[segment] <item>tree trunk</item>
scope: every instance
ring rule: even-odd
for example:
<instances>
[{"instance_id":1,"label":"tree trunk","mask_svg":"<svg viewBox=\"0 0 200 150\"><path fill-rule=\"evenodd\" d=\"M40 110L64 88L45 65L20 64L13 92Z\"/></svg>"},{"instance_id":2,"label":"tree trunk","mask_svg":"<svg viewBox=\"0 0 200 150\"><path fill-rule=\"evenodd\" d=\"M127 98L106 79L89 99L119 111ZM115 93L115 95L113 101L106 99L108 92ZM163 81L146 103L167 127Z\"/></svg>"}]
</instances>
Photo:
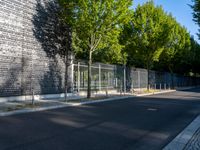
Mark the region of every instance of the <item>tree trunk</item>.
<instances>
[{"instance_id":1,"label":"tree trunk","mask_svg":"<svg viewBox=\"0 0 200 150\"><path fill-rule=\"evenodd\" d=\"M65 102L67 100L67 96L68 82L68 52L66 52L65 61L65 83L64 87L65 85L64 91L65 89L65 95L64 93L65 97Z\"/></svg>"},{"instance_id":2,"label":"tree trunk","mask_svg":"<svg viewBox=\"0 0 200 150\"><path fill-rule=\"evenodd\" d=\"M88 66L88 83L87 94L87 98L91 98L91 72L92 58L92 52L90 49L89 53Z\"/></svg>"},{"instance_id":3,"label":"tree trunk","mask_svg":"<svg viewBox=\"0 0 200 150\"><path fill-rule=\"evenodd\" d=\"M64 59L65 63L65 79L64 77L65 81L64 86L65 86L64 89L65 91L64 90L65 95L64 93L65 97L65 102L67 99L68 83L68 70L69 64L68 60L69 56L69 51L72 51L72 46L71 48L72 40L72 32L70 27L67 27L67 31L66 36L67 37L63 45L65 46L65 52L64 50L65 59L64 57L65 61Z\"/></svg>"}]
</instances>

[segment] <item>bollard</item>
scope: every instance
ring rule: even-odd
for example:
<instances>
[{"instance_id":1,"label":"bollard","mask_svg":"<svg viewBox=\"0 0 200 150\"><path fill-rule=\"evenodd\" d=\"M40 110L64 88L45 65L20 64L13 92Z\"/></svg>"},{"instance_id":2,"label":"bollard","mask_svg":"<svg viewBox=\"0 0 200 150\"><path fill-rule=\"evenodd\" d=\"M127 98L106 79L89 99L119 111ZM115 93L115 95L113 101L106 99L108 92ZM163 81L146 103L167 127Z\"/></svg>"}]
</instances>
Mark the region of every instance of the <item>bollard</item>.
<instances>
[{"instance_id":1,"label":"bollard","mask_svg":"<svg viewBox=\"0 0 200 150\"><path fill-rule=\"evenodd\" d=\"M122 96L122 85L120 85L120 96Z\"/></svg>"},{"instance_id":2,"label":"bollard","mask_svg":"<svg viewBox=\"0 0 200 150\"><path fill-rule=\"evenodd\" d=\"M166 82L164 85L164 90L166 90Z\"/></svg>"},{"instance_id":3,"label":"bollard","mask_svg":"<svg viewBox=\"0 0 200 150\"><path fill-rule=\"evenodd\" d=\"M106 88L106 97L108 97L108 85Z\"/></svg>"},{"instance_id":4,"label":"bollard","mask_svg":"<svg viewBox=\"0 0 200 150\"><path fill-rule=\"evenodd\" d=\"M160 84L160 92L161 90L161 82Z\"/></svg>"},{"instance_id":5,"label":"bollard","mask_svg":"<svg viewBox=\"0 0 200 150\"><path fill-rule=\"evenodd\" d=\"M34 91L32 91L32 105L34 105Z\"/></svg>"}]
</instances>

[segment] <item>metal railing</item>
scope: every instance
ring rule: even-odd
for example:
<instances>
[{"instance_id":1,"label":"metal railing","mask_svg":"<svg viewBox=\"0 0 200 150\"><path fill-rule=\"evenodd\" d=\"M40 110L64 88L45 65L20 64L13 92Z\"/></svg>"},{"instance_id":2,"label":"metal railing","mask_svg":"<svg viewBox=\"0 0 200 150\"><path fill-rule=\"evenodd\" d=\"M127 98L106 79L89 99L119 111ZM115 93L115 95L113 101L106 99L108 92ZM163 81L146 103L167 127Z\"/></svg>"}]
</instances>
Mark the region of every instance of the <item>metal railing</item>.
<instances>
[{"instance_id":1,"label":"metal railing","mask_svg":"<svg viewBox=\"0 0 200 150\"><path fill-rule=\"evenodd\" d=\"M200 78L191 77L174 74L173 75L167 72L162 72L152 71L152 69L149 73L149 85L148 82L148 73L146 69L126 67L122 65L114 65L98 63L94 63L91 67L92 77L91 86L92 90L97 91L99 91L107 89L114 89L123 91L128 92L132 90L135 90L144 89L148 87L152 89L171 89L177 87L191 86L198 85L200 84ZM73 64L74 68L74 82L73 80L74 86L74 91L83 91L87 90L87 76L88 78L87 71L88 66L86 63L82 62L77 62Z\"/></svg>"}]
</instances>

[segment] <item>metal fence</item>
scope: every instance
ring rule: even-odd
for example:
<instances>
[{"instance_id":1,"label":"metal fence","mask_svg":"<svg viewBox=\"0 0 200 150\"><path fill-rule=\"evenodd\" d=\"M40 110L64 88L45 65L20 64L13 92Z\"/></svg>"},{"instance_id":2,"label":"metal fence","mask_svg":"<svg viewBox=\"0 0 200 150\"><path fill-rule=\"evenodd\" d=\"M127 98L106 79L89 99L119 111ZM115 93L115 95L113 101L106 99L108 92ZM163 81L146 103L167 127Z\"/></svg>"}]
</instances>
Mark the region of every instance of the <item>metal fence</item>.
<instances>
[{"instance_id":1,"label":"metal fence","mask_svg":"<svg viewBox=\"0 0 200 150\"><path fill-rule=\"evenodd\" d=\"M116 72L117 72L116 66L112 65L107 65L99 63L97 63L92 65L91 70L92 77L91 86L92 90L98 90L109 89L113 89L118 87L119 79L117 76ZM76 62L78 63L74 63L74 90L76 91L87 90L88 78L88 67L86 63L80 62Z\"/></svg>"},{"instance_id":2,"label":"metal fence","mask_svg":"<svg viewBox=\"0 0 200 150\"><path fill-rule=\"evenodd\" d=\"M132 68L121 65L114 65L98 63L94 63L91 68L92 76L91 87L93 91L99 91L108 89L109 90L114 89L129 92L132 90L135 90L144 89L148 87L155 89L167 89L177 87L191 86L198 85L200 84L200 80L199 78L191 77L184 76L176 74L171 74L167 72L162 72L152 71L152 69L149 73L149 86L148 83L148 73L146 69L136 68ZM87 83L88 73L87 71L88 67L86 63L78 61L77 60L74 64L74 91L86 91L87 89Z\"/></svg>"}]
</instances>

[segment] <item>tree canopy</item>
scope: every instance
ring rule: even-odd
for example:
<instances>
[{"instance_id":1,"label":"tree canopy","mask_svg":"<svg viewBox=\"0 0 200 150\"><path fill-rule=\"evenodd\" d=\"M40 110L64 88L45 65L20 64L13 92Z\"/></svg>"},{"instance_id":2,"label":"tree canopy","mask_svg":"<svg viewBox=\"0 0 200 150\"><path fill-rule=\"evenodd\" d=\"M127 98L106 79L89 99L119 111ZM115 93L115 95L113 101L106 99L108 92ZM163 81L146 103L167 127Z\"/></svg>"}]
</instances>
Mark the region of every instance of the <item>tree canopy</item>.
<instances>
[{"instance_id":1,"label":"tree canopy","mask_svg":"<svg viewBox=\"0 0 200 150\"><path fill-rule=\"evenodd\" d=\"M134 12L131 22L127 25L125 25L124 30L124 35L122 36L126 36L125 41L124 41L127 49L126 50L129 56L130 61L135 61L132 63L140 63L142 59L145 68L149 71L153 66L154 62L159 60L161 54L164 50L167 43L170 35L169 36L170 27L167 21L167 19L168 15L166 14L161 6L155 6L152 0L142 5L138 5L135 11ZM134 58L139 58L139 60L138 60Z\"/></svg>"},{"instance_id":2,"label":"tree canopy","mask_svg":"<svg viewBox=\"0 0 200 150\"><path fill-rule=\"evenodd\" d=\"M195 73L193 74L200 73L200 66L199 68L200 64L199 58L200 54L200 45L195 41L193 37L191 39L191 46L192 50L191 53L192 51L191 57L192 55L192 62L193 62L191 67L193 72ZM193 9L193 19L197 24L200 28L200 1L198 0L192 0L193 4L192 6L191 4L191 8ZM197 34L199 39L200 39L200 29L199 29Z\"/></svg>"},{"instance_id":3,"label":"tree canopy","mask_svg":"<svg viewBox=\"0 0 200 150\"><path fill-rule=\"evenodd\" d=\"M62 19L70 28L72 32L72 44L74 52L77 58L86 59L88 60L88 97L90 97L91 67L92 61L98 61L106 63L115 63L138 67L142 67L148 70L153 69L185 74L196 73L200 72L198 68L200 64L198 57L200 56L200 46L190 35L186 28L176 21L174 17L163 10L162 6L156 6L153 1L149 1L141 5L138 5L135 9L131 9L132 4L132 0L58 0L62 10L60 16ZM194 4L192 7L193 11L194 20L200 27L200 4L199 0L193 0Z\"/></svg>"},{"instance_id":4,"label":"tree canopy","mask_svg":"<svg viewBox=\"0 0 200 150\"><path fill-rule=\"evenodd\" d=\"M193 10L193 20L198 24L196 25L200 26L200 0L192 0L193 4L194 5L190 5ZM200 40L200 35L198 32L197 34ZM200 32L200 28L198 31Z\"/></svg>"},{"instance_id":5,"label":"tree canopy","mask_svg":"<svg viewBox=\"0 0 200 150\"><path fill-rule=\"evenodd\" d=\"M180 65L185 65L188 63L189 59L190 58L186 56L189 56L190 48L190 36L186 28L182 26L173 18L171 14L167 16L167 23L169 27L168 35L169 35L165 45L164 51L162 53L160 58L160 62L164 63L164 65L166 65L168 70L172 73L175 71L173 70L179 71L177 70L181 71Z\"/></svg>"},{"instance_id":6,"label":"tree canopy","mask_svg":"<svg viewBox=\"0 0 200 150\"><path fill-rule=\"evenodd\" d=\"M120 27L130 21L130 10L129 8L132 4L132 0L76 0L72 1L66 0L58 0L63 9L63 18L65 18L66 22L69 21L71 26L74 33L74 42L76 47L78 51L74 52L85 53L88 60L88 97L90 97L90 88L92 55L96 50L108 51L109 55L111 48L116 51L110 53L116 55L120 54L120 51L122 47L119 42Z\"/></svg>"}]
</instances>

